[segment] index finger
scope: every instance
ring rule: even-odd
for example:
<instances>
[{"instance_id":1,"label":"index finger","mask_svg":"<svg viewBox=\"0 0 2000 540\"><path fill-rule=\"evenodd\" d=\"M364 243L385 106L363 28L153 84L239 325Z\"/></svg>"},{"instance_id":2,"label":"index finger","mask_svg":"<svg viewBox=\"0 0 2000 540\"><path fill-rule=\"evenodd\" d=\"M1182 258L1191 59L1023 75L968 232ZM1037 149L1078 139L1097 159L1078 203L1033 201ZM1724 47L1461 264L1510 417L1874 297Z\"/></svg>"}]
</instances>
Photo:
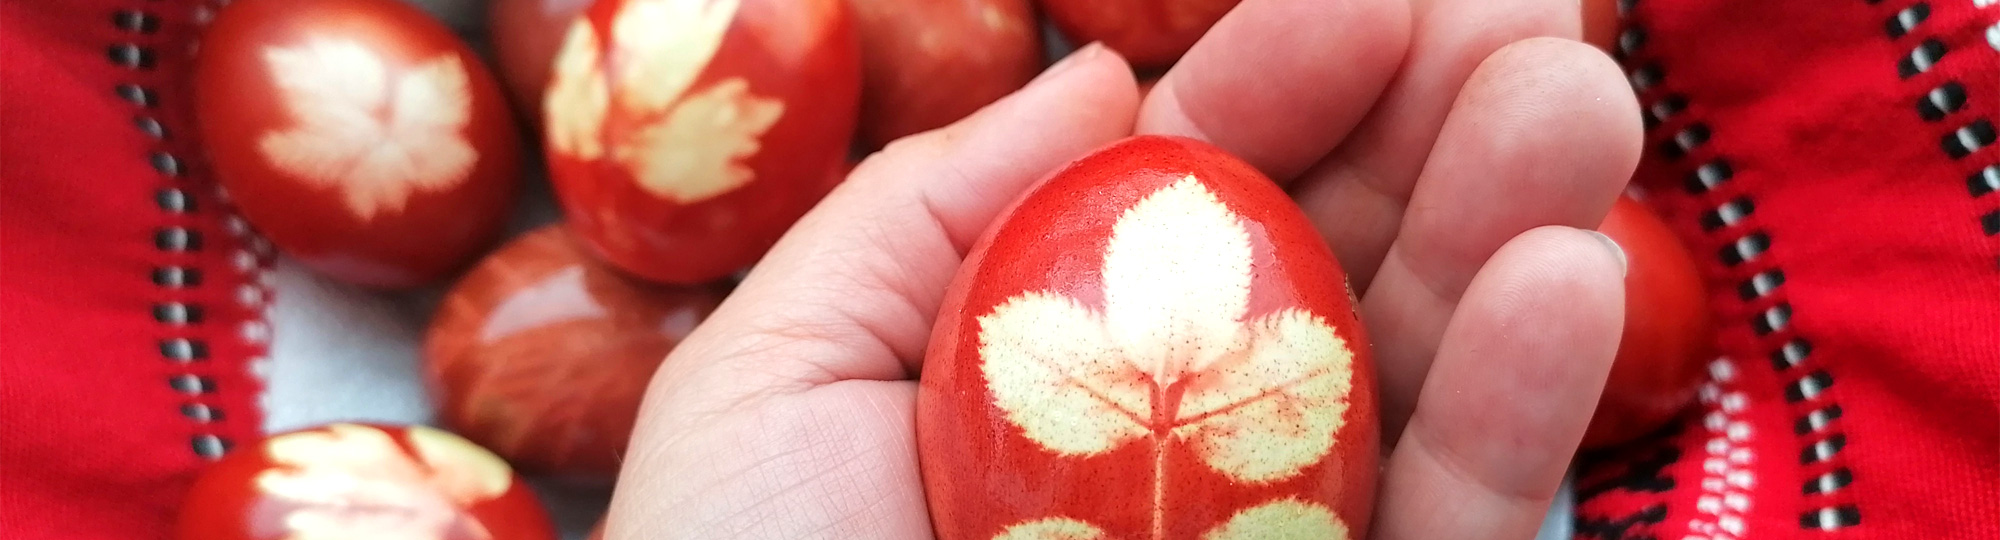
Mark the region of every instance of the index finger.
<instances>
[{"instance_id":1,"label":"index finger","mask_svg":"<svg viewBox=\"0 0 2000 540\"><path fill-rule=\"evenodd\" d=\"M1409 8L1402 0L1344 0L1336 1L1246 0L1222 19L1168 72L1142 105L1137 128L1140 133L1179 135L1204 140L1241 157L1280 183L1288 182L1329 152L1358 124L1392 78L1402 60L1409 36Z\"/></svg>"}]
</instances>

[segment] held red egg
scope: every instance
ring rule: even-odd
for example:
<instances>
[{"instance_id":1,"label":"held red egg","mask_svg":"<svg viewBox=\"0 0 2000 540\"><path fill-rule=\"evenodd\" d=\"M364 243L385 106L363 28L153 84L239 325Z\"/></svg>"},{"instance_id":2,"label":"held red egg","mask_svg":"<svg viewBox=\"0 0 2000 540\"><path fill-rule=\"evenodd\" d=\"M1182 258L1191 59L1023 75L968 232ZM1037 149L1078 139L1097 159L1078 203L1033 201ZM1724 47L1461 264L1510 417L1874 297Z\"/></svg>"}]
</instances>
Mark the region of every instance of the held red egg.
<instances>
[{"instance_id":1,"label":"held red egg","mask_svg":"<svg viewBox=\"0 0 2000 540\"><path fill-rule=\"evenodd\" d=\"M1073 43L1079 45L1100 41L1125 56L1134 67L1147 70L1162 69L1172 65L1185 53L1221 18L1241 0L1040 0L1040 5L1051 21Z\"/></svg>"},{"instance_id":2,"label":"held red egg","mask_svg":"<svg viewBox=\"0 0 2000 540\"><path fill-rule=\"evenodd\" d=\"M1377 476L1379 432L1372 357L1341 267L1301 212L1274 183L1248 165L1212 146L1186 139L1144 136L1115 143L1063 168L1013 206L974 247L949 289L927 352L917 403L920 461L934 526L942 540L1074 538L1164 539L1361 538L1367 535Z\"/></svg>"},{"instance_id":3,"label":"held red egg","mask_svg":"<svg viewBox=\"0 0 2000 540\"><path fill-rule=\"evenodd\" d=\"M559 224L530 232L498 250L470 271L450 292L436 314L426 338L426 371L444 425L491 449L528 473L552 475L590 483L609 483L617 475L646 385L667 354L726 296L723 287L679 288L637 282L588 257Z\"/></svg>"},{"instance_id":4,"label":"held red egg","mask_svg":"<svg viewBox=\"0 0 2000 540\"><path fill-rule=\"evenodd\" d=\"M1713 357L1715 329L1702 278L1691 254L1663 221L1641 202L1621 196L1599 230L1620 245L1628 258L1625 321L1622 340L1604 392L1581 445L1585 448L1600 448L1632 440L1655 430L1681 412L1693 399L1705 373L1704 367Z\"/></svg>"},{"instance_id":5,"label":"held red egg","mask_svg":"<svg viewBox=\"0 0 2000 540\"><path fill-rule=\"evenodd\" d=\"M948 125L1025 85L1041 70L1043 53L1040 29L1028 0L848 0L855 12L862 43L864 78L860 131L863 142L877 149L898 138Z\"/></svg>"},{"instance_id":6,"label":"held red egg","mask_svg":"<svg viewBox=\"0 0 2000 540\"><path fill-rule=\"evenodd\" d=\"M845 0L601 0L566 35L544 103L545 135L553 185L574 229L596 255L633 274L664 282L697 283L723 278L756 261L800 217L830 190L851 142L859 100L858 42Z\"/></svg>"},{"instance_id":7,"label":"held red egg","mask_svg":"<svg viewBox=\"0 0 2000 540\"><path fill-rule=\"evenodd\" d=\"M426 427L339 423L278 435L237 450L203 470L183 504L176 531L178 540L294 540L310 538L429 540L556 540L556 535L548 515L527 485L500 458L450 433Z\"/></svg>"},{"instance_id":8,"label":"held red egg","mask_svg":"<svg viewBox=\"0 0 2000 540\"><path fill-rule=\"evenodd\" d=\"M415 8L396 0L240 0L224 8L205 34L194 79L201 136L217 176L248 219L278 247L311 268L345 281L373 287L404 288L430 284L463 267L499 237L516 191L520 141L500 88L474 54L446 28Z\"/></svg>"},{"instance_id":9,"label":"held red egg","mask_svg":"<svg viewBox=\"0 0 2000 540\"><path fill-rule=\"evenodd\" d=\"M591 0L493 0L489 8L487 23L498 71L521 115L539 128L542 98L550 77L554 56L574 18L592 4Z\"/></svg>"}]
</instances>

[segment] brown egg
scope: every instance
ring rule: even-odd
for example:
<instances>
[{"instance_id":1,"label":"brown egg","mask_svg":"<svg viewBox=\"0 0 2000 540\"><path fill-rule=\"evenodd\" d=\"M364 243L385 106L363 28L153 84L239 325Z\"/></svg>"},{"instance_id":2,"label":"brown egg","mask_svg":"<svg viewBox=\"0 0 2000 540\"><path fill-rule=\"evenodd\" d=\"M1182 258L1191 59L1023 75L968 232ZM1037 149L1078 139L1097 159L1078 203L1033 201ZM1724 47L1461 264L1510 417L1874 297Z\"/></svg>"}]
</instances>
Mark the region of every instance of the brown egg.
<instances>
[{"instance_id":1,"label":"brown egg","mask_svg":"<svg viewBox=\"0 0 2000 540\"><path fill-rule=\"evenodd\" d=\"M563 477L593 483L607 483L615 478L647 383L664 358L727 294L721 287L664 287L633 280L588 257L559 224L530 232L500 249L476 266L452 289L432 322L426 341L426 371L443 424L512 461L525 472Z\"/></svg>"}]
</instances>

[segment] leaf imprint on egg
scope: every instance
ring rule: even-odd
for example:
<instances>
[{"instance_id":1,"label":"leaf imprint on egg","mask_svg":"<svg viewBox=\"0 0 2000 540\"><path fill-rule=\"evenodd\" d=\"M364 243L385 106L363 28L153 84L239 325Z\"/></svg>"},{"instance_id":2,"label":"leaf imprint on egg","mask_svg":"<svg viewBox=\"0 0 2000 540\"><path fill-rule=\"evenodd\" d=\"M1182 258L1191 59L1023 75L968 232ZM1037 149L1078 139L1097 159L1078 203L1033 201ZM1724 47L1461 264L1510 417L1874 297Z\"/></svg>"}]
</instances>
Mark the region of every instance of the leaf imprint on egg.
<instances>
[{"instance_id":1,"label":"leaf imprint on egg","mask_svg":"<svg viewBox=\"0 0 2000 540\"><path fill-rule=\"evenodd\" d=\"M630 0L613 16L609 46L616 51L615 73L606 73L604 41L586 18L574 21L555 60L555 72L544 104L548 143L554 150L584 161L610 158L626 169L644 191L685 204L702 201L731 192L756 178L746 161L762 151L761 138L784 115L784 102L752 93L749 82L741 77L724 78L696 90L694 83L713 61L742 0ZM607 133L607 121L614 112L637 123Z\"/></svg>"},{"instance_id":2,"label":"leaf imprint on egg","mask_svg":"<svg viewBox=\"0 0 2000 540\"><path fill-rule=\"evenodd\" d=\"M1103 257L1103 309L1095 310L1057 292L1032 291L1013 296L979 319L981 369L997 406L1025 437L1047 451L1063 457L1098 455L1144 439L1154 447L1154 536L1163 536L1168 451L1191 451L1210 468L1235 482L1268 483L1292 478L1329 455L1348 406L1353 353L1325 319L1297 306L1249 317L1252 249L1243 221L1192 175L1147 196L1117 219ZM1256 523L1280 523L1256 514L1231 530L1258 530ZM1273 517L1298 514L1286 507L1269 511ZM1297 523L1323 523L1315 517Z\"/></svg>"},{"instance_id":3,"label":"leaf imprint on egg","mask_svg":"<svg viewBox=\"0 0 2000 540\"><path fill-rule=\"evenodd\" d=\"M263 54L276 84L278 97L292 122L288 126L262 135L257 146L273 167L321 188L338 188L348 211L365 222L382 213L401 212L414 192L446 189L463 182L471 173L479 154L463 133L472 116L468 74L459 57L446 53L396 73L375 50L350 39L310 38L297 47L273 47Z\"/></svg>"}]
</instances>

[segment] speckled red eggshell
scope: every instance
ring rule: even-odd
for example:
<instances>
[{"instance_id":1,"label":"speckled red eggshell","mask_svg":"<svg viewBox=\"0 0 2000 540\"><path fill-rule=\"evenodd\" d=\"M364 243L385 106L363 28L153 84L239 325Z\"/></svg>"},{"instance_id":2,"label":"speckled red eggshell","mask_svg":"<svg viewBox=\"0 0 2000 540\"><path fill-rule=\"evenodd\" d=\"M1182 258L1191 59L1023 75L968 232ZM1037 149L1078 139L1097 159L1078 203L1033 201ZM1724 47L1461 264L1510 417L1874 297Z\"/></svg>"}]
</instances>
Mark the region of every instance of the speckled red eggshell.
<instances>
[{"instance_id":1,"label":"speckled red eggshell","mask_svg":"<svg viewBox=\"0 0 2000 540\"><path fill-rule=\"evenodd\" d=\"M927 353L918 398L918 437L923 477L936 531L945 540L992 539L1027 523L1061 517L1090 524L1111 538L1198 538L1250 507L1287 498L1330 511L1356 539L1367 536L1378 466L1379 437L1372 357L1341 267L1302 213L1275 184L1247 164L1210 145L1187 139L1141 135L1110 145L1061 169L1008 210L974 246L948 291ZM998 405L999 395L982 367L982 317L996 317L1001 306L1031 293L1058 294L1100 317L1106 316L1105 262L1114 226L1144 198L1184 186L1190 176L1234 216L1247 238L1248 286L1242 321L1260 320L1300 308L1330 327L1351 354L1346 409L1326 451L1278 480L1241 482L1209 465L1184 443L1168 442L1160 455L1152 434L1090 455L1062 455L1037 442ZM1180 250L1203 257L1229 257L1232 250L1191 243ZM1033 328L1050 335L1073 326L1050 319ZM1217 380L1211 371L1180 375L1183 381ZM1164 508L1155 514L1154 488L1163 485ZM1266 425L1288 425L1286 419L1268 416ZM1151 418L1174 418L1174 413L1155 410ZM1164 484L1155 477L1156 465L1167 475Z\"/></svg>"},{"instance_id":2,"label":"speckled red eggshell","mask_svg":"<svg viewBox=\"0 0 2000 540\"><path fill-rule=\"evenodd\" d=\"M617 19L638 1L600 0L584 12L585 19L606 48L595 68L607 75L610 110L600 128L581 136L607 148L605 156L589 160L553 142L563 136L553 111L562 103L563 57L571 51L558 52L556 73L544 102L545 138L553 186L573 229L594 254L629 273L662 283L697 284L724 278L756 262L791 225L833 188L853 138L860 93L859 45L850 10L843 0L742 0L711 59L702 66L682 99L740 80L755 98L782 104L783 112L756 138L756 150L730 161L752 172L748 181L716 193L676 198L648 188L628 163L610 157L615 148L668 117L662 112L637 113L618 105L628 97L615 70L619 62L650 62L644 55L625 53L611 46ZM710 150L672 144L664 148L701 159L711 159ZM660 32L679 32L664 21L644 21L634 25ZM712 129L692 128L698 141L722 140ZM675 176L673 184L704 183L709 179ZM735 122L746 114L715 115ZM710 0L704 5L719 6L728 2ZM635 151L657 155L666 149Z\"/></svg>"},{"instance_id":3,"label":"speckled red eggshell","mask_svg":"<svg viewBox=\"0 0 2000 540\"><path fill-rule=\"evenodd\" d=\"M407 288L435 283L463 267L499 238L516 192L520 140L511 111L496 81L476 55L447 28L416 8L398 0L240 0L225 7L204 34L194 79L199 131L217 177L247 219L283 251L312 269L338 279L370 287ZM308 155L290 166L279 163L264 141L289 133L363 133L347 138L379 151L392 140L419 145L411 160L430 163L463 153L437 151L438 141L460 140L473 159L384 181L357 182L355 153L341 153L338 145L303 138L288 155ZM464 122L444 121L439 129L375 133L354 131L352 118L330 118L314 124L301 112L344 102L341 94L358 96L373 120L387 126L412 118L434 118L441 109L462 108ZM317 93L287 89L276 74L273 53L280 50L358 52L354 54L299 55L302 74L326 74ZM439 62L454 62L463 69L463 92L439 91L440 99L413 99L394 106L426 79L415 74ZM323 59L373 58L380 68L329 69ZM371 85L356 73L380 74L380 84ZM352 44L320 49L308 49L310 42Z\"/></svg>"},{"instance_id":4,"label":"speckled red eggshell","mask_svg":"<svg viewBox=\"0 0 2000 540\"><path fill-rule=\"evenodd\" d=\"M627 277L590 258L560 224L526 233L484 259L453 287L432 320L425 345L425 372L442 421L453 430L499 454L527 473L595 484L609 484L618 474L646 386L669 352L721 302L728 290L723 286L681 287L650 284Z\"/></svg>"}]
</instances>

